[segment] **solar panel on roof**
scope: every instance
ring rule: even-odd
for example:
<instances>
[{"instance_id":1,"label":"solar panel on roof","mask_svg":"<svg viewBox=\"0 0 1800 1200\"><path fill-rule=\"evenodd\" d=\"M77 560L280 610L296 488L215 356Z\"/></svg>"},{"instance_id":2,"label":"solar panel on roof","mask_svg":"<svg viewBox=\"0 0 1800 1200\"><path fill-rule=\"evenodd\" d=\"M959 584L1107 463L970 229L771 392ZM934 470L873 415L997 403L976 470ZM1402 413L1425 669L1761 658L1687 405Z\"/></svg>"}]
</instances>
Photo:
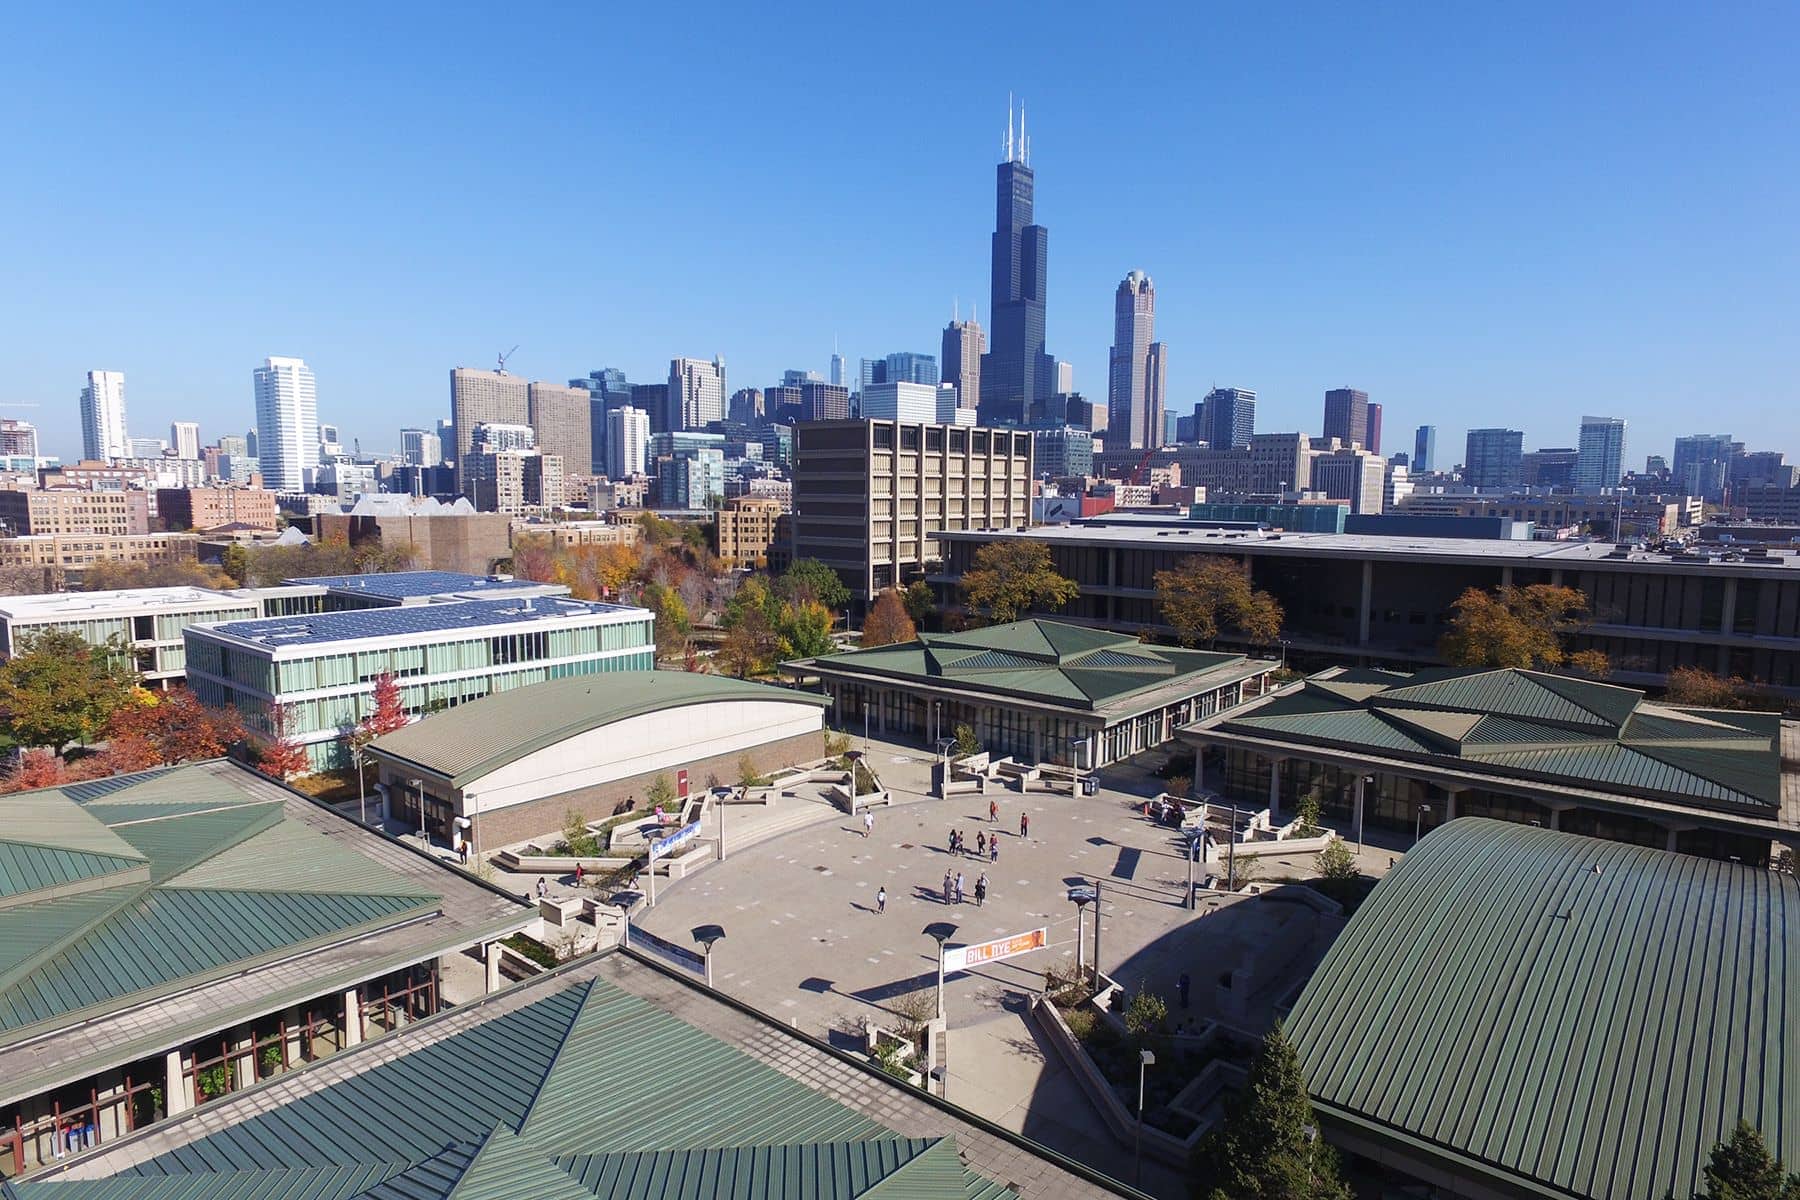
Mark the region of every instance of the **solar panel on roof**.
<instances>
[{"instance_id":1,"label":"solar panel on roof","mask_svg":"<svg viewBox=\"0 0 1800 1200\"><path fill-rule=\"evenodd\" d=\"M209 627L225 635L270 646L288 646L447 630L499 626L583 616L641 612L633 607L551 597L466 600L438 605L366 609L299 617L285 617L223 623Z\"/></svg>"}]
</instances>

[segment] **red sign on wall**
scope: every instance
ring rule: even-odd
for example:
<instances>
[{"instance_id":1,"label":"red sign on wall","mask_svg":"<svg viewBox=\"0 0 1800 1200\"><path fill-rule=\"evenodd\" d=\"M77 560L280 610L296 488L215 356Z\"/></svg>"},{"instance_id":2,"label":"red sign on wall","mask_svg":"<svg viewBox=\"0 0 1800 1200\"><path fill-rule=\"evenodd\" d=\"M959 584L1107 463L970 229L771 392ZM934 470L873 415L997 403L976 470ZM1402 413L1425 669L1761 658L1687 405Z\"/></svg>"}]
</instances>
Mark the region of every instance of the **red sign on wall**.
<instances>
[{"instance_id":1,"label":"red sign on wall","mask_svg":"<svg viewBox=\"0 0 1800 1200\"><path fill-rule=\"evenodd\" d=\"M685 800L689 795L689 772L685 769L680 769L678 773L677 786L679 798Z\"/></svg>"}]
</instances>

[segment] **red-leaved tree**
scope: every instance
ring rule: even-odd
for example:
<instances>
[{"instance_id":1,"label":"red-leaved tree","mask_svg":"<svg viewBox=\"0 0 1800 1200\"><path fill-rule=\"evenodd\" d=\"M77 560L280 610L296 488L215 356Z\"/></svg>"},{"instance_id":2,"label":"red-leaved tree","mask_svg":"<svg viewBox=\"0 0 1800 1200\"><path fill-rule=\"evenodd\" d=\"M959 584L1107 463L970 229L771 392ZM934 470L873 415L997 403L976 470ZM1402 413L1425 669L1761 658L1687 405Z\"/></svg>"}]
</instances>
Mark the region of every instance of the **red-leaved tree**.
<instances>
[{"instance_id":1,"label":"red-leaved tree","mask_svg":"<svg viewBox=\"0 0 1800 1200\"><path fill-rule=\"evenodd\" d=\"M142 692L139 697L114 712L104 732L117 751L120 764L132 764L147 753L150 759L140 765L119 765L117 771L138 770L153 766L222 757L247 736L238 713L232 708L214 708L203 704L188 688L175 688L163 693Z\"/></svg>"},{"instance_id":2,"label":"red-leaved tree","mask_svg":"<svg viewBox=\"0 0 1800 1200\"><path fill-rule=\"evenodd\" d=\"M304 747L288 733L288 720L285 706L276 706L272 720L272 735L261 743L258 749L258 770L273 778L284 781L291 777L310 771L310 761Z\"/></svg>"},{"instance_id":3,"label":"red-leaved tree","mask_svg":"<svg viewBox=\"0 0 1800 1200\"><path fill-rule=\"evenodd\" d=\"M0 776L0 795L40 788L56 786L69 781L68 767L55 752L47 749L26 750L16 763Z\"/></svg>"},{"instance_id":4,"label":"red-leaved tree","mask_svg":"<svg viewBox=\"0 0 1800 1200\"><path fill-rule=\"evenodd\" d=\"M403 704L401 689L392 672L381 672L374 680L373 701L375 706L362 723L362 728L370 740L402 728L410 722Z\"/></svg>"}]
</instances>

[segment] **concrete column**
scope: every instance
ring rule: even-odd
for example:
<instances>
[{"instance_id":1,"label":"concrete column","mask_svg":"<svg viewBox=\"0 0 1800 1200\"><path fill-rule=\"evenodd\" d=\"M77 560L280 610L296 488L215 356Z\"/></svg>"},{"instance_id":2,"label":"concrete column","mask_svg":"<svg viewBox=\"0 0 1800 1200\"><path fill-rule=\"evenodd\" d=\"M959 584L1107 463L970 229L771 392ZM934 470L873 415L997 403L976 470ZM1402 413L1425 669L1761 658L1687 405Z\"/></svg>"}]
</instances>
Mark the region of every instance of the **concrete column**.
<instances>
[{"instance_id":1,"label":"concrete column","mask_svg":"<svg viewBox=\"0 0 1800 1200\"><path fill-rule=\"evenodd\" d=\"M484 947L485 975L485 992L490 995L500 989L501 984L500 961L500 942L491 942Z\"/></svg>"},{"instance_id":2,"label":"concrete column","mask_svg":"<svg viewBox=\"0 0 1800 1200\"><path fill-rule=\"evenodd\" d=\"M1560 827L1560 817L1562 810L1554 807L1550 809L1549 828L1557 831Z\"/></svg>"},{"instance_id":3,"label":"concrete column","mask_svg":"<svg viewBox=\"0 0 1800 1200\"><path fill-rule=\"evenodd\" d=\"M1445 811L1445 821L1455 820L1457 813L1457 807L1458 797L1463 789L1447 789L1444 801Z\"/></svg>"},{"instance_id":4,"label":"concrete column","mask_svg":"<svg viewBox=\"0 0 1800 1200\"><path fill-rule=\"evenodd\" d=\"M251 1032L247 1030L233 1040L232 1050L241 1055L233 1062L234 1088L242 1088L250 1086L256 1082L256 1058L252 1049L254 1040Z\"/></svg>"},{"instance_id":5,"label":"concrete column","mask_svg":"<svg viewBox=\"0 0 1800 1200\"><path fill-rule=\"evenodd\" d=\"M170 1116L189 1110L194 1106L183 1071L183 1052L178 1049L167 1052L165 1056L165 1113Z\"/></svg>"},{"instance_id":6,"label":"concrete column","mask_svg":"<svg viewBox=\"0 0 1800 1200\"><path fill-rule=\"evenodd\" d=\"M1361 565L1361 584L1358 626L1358 646L1365 646L1369 643L1372 605L1372 560L1364 560Z\"/></svg>"},{"instance_id":7,"label":"concrete column","mask_svg":"<svg viewBox=\"0 0 1800 1200\"><path fill-rule=\"evenodd\" d=\"M1354 814L1353 821L1359 852L1363 842L1363 827L1365 792L1366 785L1363 777L1360 773L1355 780L1354 791Z\"/></svg>"},{"instance_id":8,"label":"concrete column","mask_svg":"<svg viewBox=\"0 0 1800 1200\"><path fill-rule=\"evenodd\" d=\"M1735 611L1739 579L1735 575L1725 579L1721 613L1720 633L1725 637L1729 637L1733 634L1735 622ZM1716 671L1722 676L1730 676L1730 646L1722 644L1718 647Z\"/></svg>"},{"instance_id":9,"label":"concrete column","mask_svg":"<svg viewBox=\"0 0 1800 1200\"><path fill-rule=\"evenodd\" d=\"M1195 765L1193 777L1193 792L1196 797L1204 793L1204 781L1205 777L1204 758L1206 747L1198 744L1195 748Z\"/></svg>"},{"instance_id":10,"label":"concrete column","mask_svg":"<svg viewBox=\"0 0 1800 1200\"><path fill-rule=\"evenodd\" d=\"M1268 756L1270 767L1270 783L1268 795L1268 805L1271 825L1280 826L1280 780L1279 769L1284 759L1274 756Z\"/></svg>"},{"instance_id":11,"label":"concrete column","mask_svg":"<svg viewBox=\"0 0 1800 1200\"><path fill-rule=\"evenodd\" d=\"M1678 850L1678 842L1679 830L1672 827L1667 830L1665 845L1665 849L1670 852L1674 852Z\"/></svg>"},{"instance_id":12,"label":"concrete column","mask_svg":"<svg viewBox=\"0 0 1800 1200\"><path fill-rule=\"evenodd\" d=\"M1514 578L1513 569L1512 565L1503 565L1501 573L1501 586L1512 586Z\"/></svg>"},{"instance_id":13,"label":"concrete column","mask_svg":"<svg viewBox=\"0 0 1800 1200\"><path fill-rule=\"evenodd\" d=\"M360 1043L363 1039L362 1015L358 988L350 988L343 993L344 1034L344 1047L347 1049Z\"/></svg>"}]
</instances>

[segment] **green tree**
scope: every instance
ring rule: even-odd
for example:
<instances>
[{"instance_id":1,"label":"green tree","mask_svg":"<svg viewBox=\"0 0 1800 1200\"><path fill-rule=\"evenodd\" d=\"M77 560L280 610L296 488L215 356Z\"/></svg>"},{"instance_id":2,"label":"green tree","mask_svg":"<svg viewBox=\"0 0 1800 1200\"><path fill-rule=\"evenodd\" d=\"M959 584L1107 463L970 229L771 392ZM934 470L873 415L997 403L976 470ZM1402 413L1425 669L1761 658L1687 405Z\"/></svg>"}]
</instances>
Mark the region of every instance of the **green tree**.
<instances>
[{"instance_id":1,"label":"green tree","mask_svg":"<svg viewBox=\"0 0 1800 1200\"><path fill-rule=\"evenodd\" d=\"M1244 1089L1228 1102L1226 1118L1203 1138L1195 1153L1194 1192L1214 1200L1350 1200L1351 1192L1340 1178L1335 1151L1320 1138L1296 1052L1279 1023L1271 1029L1251 1067Z\"/></svg>"},{"instance_id":2,"label":"green tree","mask_svg":"<svg viewBox=\"0 0 1800 1200\"><path fill-rule=\"evenodd\" d=\"M1322 828L1322 808L1317 797L1309 794L1301 798L1296 807L1296 816L1299 822L1298 835L1304 837L1317 836Z\"/></svg>"},{"instance_id":3,"label":"green tree","mask_svg":"<svg viewBox=\"0 0 1800 1200\"><path fill-rule=\"evenodd\" d=\"M1490 592L1470 587L1455 602L1450 627L1438 644L1441 657L1455 665L1480 668L1515 668L1549 670L1569 665L1581 673L1598 677L1607 673L1608 665L1604 653L1587 650L1571 656L1564 640L1583 629L1589 616L1586 597L1577 589L1560 585L1536 584L1522 587L1502 586Z\"/></svg>"},{"instance_id":4,"label":"green tree","mask_svg":"<svg viewBox=\"0 0 1800 1200\"><path fill-rule=\"evenodd\" d=\"M842 609L850 602L850 592L836 571L817 559L803 558L793 562L780 578L778 588L782 597L792 603L815 601L830 610Z\"/></svg>"},{"instance_id":5,"label":"green tree","mask_svg":"<svg viewBox=\"0 0 1800 1200\"><path fill-rule=\"evenodd\" d=\"M676 799L676 792L674 786L666 775L659 774L652 782L647 791L647 802L651 807L668 806Z\"/></svg>"},{"instance_id":6,"label":"green tree","mask_svg":"<svg viewBox=\"0 0 1800 1200\"><path fill-rule=\"evenodd\" d=\"M1316 857L1316 867L1321 878L1336 881L1348 881L1357 879L1360 873L1354 853L1343 839L1334 836Z\"/></svg>"},{"instance_id":7,"label":"green tree","mask_svg":"<svg viewBox=\"0 0 1800 1200\"><path fill-rule=\"evenodd\" d=\"M680 656L685 652L692 627L688 607L677 590L664 584L653 583L646 586L643 593L643 604L655 614L654 632L658 656L666 659Z\"/></svg>"},{"instance_id":8,"label":"green tree","mask_svg":"<svg viewBox=\"0 0 1800 1200\"><path fill-rule=\"evenodd\" d=\"M1208 555L1191 557L1184 565L1154 575L1159 608L1184 645L1211 644L1222 634L1230 634L1252 642L1272 642L1279 636L1284 615L1280 604L1269 594L1252 588L1248 571L1232 559Z\"/></svg>"},{"instance_id":9,"label":"green tree","mask_svg":"<svg viewBox=\"0 0 1800 1200\"><path fill-rule=\"evenodd\" d=\"M76 632L48 630L21 640L16 654L0 666L0 721L17 744L28 747L45 746L59 753L72 742L85 742L100 733L114 712L130 700L139 682L123 644L116 640L103 647L92 646Z\"/></svg>"},{"instance_id":10,"label":"green tree","mask_svg":"<svg viewBox=\"0 0 1800 1200\"><path fill-rule=\"evenodd\" d=\"M929 585L923 580L916 580L903 591L902 598L906 611L916 627L923 627L928 624L935 610L935 598Z\"/></svg>"},{"instance_id":11,"label":"green tree","mask_svg":"<svg viewBox=\"0 0 1800 1200\"><path fill-rule=\"evenodd\" d=\"M1695 1200L1800 1200L1800 1175L1786 1173L1782 1163L1771 1154L1760 1131L1741 1119L1730 1136L1715 1147L1703 1172L1705 1190L1695 1196Z\"/></svg>"},{"instance_id":12,"label":"green tree","mask_svg":"<svg viewBox=\"0 0 1800 1200\"><path fill-rule=\"evenodd\" d=\"M982 746L972 726L965 723L955 726L955 742L953 750L956 757L965 757L981 753Z\"/></svg>"},{"instance_id":13,"label":"green tree","mask_svg":"<svg viewBox=\"0 0 1800 1200\"><path fill-rule=\"evenodd\" d=\"M1038 542L1006 540L987 544L975 553L972 568L963 574L962 587L970 609L994 623L1012 622L1030 610L1052 611L1063 608L1079 596L1078 584L1056 572L1048 547Z\"/></svg>"},{"instance_id":14,"label":"green tree","mask_svg":"<svg viewBox=\"0 0 1800 1200\"><path fill-rule=\"evenodd\" d=\"M780 632L784 646L783 657L806 658L831 654L835 648L831 638L832 615L821 602L803 601L784 606Z\"/></svg>"},{"instance_id":15,"label":"green tree","mask_svg":"<svg viewBox=\"0 0 1800 1200\"><path fill-rule=\"evenodd\" d=\"M250 561L248 552L244 546L235 542L225 547L221 554L220 564L225 573L241 587L248 581L250 570Z\"/></svg>"}]
</instances>

